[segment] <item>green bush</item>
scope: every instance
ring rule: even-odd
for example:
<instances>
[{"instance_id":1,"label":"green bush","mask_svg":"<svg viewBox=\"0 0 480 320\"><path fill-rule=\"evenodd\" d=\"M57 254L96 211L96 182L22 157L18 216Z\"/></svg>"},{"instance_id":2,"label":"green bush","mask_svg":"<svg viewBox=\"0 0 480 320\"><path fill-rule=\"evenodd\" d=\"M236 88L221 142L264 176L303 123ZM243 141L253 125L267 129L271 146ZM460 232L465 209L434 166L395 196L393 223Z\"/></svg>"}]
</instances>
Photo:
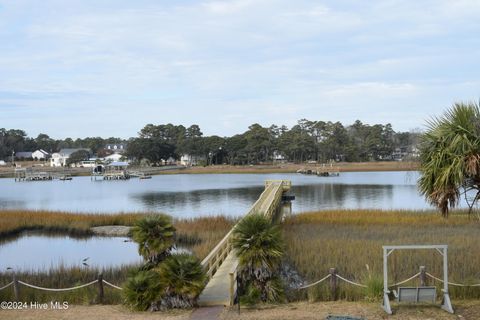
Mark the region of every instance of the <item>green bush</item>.
<instances>
[{"instance_id":1,"label":"green bush","mask_svg":"<svg viewBox=\"0 0 480 320\"><path fill-rule=\"evenodd\" d=\"M184 253L182 254L175 254L170 256L161 263L156 270L160 277L161 284L164 289L161 299L157 305L158 309L181 308L190 308L194 306L197 298L203 289L206 281L206 275L198 259L194 256L189 254Z\"/></svg>"},{"instance_id":2,"label":"green bush","mask_svg":"<svg viewBox=\"0 0 480 320\"><path fill-rule=\"evenodd\" d=\"M131 308L138 311L144 311L148 309L153 302L157 301L162 291L162 288L159 274L155 271L151 270L143 271L137 271L137 272L127 280L123 292L125 300L125 304Z\"/></svg>"}]
</instances>

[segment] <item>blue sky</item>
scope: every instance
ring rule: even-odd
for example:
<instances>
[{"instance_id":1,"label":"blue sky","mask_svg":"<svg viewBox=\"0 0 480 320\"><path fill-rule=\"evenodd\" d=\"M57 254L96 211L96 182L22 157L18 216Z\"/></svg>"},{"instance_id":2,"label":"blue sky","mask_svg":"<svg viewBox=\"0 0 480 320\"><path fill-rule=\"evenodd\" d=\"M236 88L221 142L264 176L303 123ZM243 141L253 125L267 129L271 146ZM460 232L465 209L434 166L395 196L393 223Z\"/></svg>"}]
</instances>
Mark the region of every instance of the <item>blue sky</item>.
<instances>
[{"instance_id":1,"label":"blue sky","mask_svg":"<svg viewBox=\"0 0 480 320\"><path fill-rule=\"evenodd\" d=\"M219 1L94 1L82 0L0 1L0 127L25 129L32 137L43 131L57 138L95 136L134 136L147 123L199 124L205 134L229 135L244 132L251 123L294 125L299 119L340 121L347 125L358 119L368 123L391 123L397 131L421 128L429 117L440 114L454 102L461 100L478 100L480 96L480 0L372 1L297 1L249 0Z\"/></svg>"}]
</instances>

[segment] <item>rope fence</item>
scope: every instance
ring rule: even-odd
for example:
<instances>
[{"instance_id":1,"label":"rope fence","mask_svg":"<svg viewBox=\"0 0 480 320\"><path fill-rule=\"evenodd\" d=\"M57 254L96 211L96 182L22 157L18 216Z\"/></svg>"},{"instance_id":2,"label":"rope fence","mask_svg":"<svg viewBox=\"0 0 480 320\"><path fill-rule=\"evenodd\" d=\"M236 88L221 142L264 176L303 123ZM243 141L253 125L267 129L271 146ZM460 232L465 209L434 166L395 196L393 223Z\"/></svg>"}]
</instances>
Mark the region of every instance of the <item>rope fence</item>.
<instances>
[{"instance_id":1,"label":"rope fence","mask_svg":"<svg viewBox=\"0 0 480 320\"><path fill-rule=\"evenodd\" d=\"M338 274L333 267L333 273L332 271L327 275L321 279L310 284L295 288L295 289L299 290L309 288L319 284L330 278L331 279L330 284L332 287L336 287L336 283L335 278L337 278L349 284L364 288L368 286L345 278ZM388 287L393 287L401 285L410 281L420 276L422 276L422 272L418 272L412 276L402 281L392 284L388 285ZM452 282L448 282L449 285L461 287L480 287L480 283L476 284L461 284ZM426 272L423 274L435 280L443 283L444 281L441 279L432 275L432 274ZM332 288L333 291L337 288ZM424 281L422 279L422 284Z\"/></svg>"},{"instance_id":2,"label":"rope fence","mask_svg":"<svg viewBox=\"0 0 480 320\"><path fill-rule=\"evenodd\" d=\"M15 281L11 281L11 282L2 287L0 287L0 291L7 288L13 284L14 282Z\"/></svg>"},{"instance_id":3,"label":"rope fence","mask_svg":"<svg viewBox=\"0 0 480 320\"><path fill-rule=\"evenodd\" d=\"M23 281L16 279L16 275L13 273L13 281L1 287L0 286L0 291L8 288L13 285L13 290L15 301L20 301L19 298L20 285L34 289L43 291L54 292L63 292L76 290L94 285L96 284L98 286L97 303L103 303L104 299L104 284L114 289L118 290L122 290L124 289L107 281L103 279L103 275L99 274L97 279L87 283L72 287L66 288L48 288L35 285L27 283Z\"/></svg>"},{"instance_id":4,"label":"rope fence","mask_svg":"<svg viewBox=\"0 0 480 320\"><path fill-rule=\"evenodd\" d=\"M103 284L104 283L111 287L119 290L123 290L124 289L111 283L105 280L103 280Z\"/></svg>"},{"instance_id":5,"label":"rope fence","mask_svg":"<svg viewBox=\"0 0 480 320\"><path fill-rule=\"evenodd\" d=\"M405 283L411 280L412 280L417 277L421 274L419 271L418 273L407 279L397 283L389 285L388 287L392 287L400 285Z\"/></svg>"},{"instance_id":6,"label":"rope fence","mask_svg":"<svg viewBox=\"0 0 480 320\"><path fill-rule=\"evenodd\" d=\"M328 274L328 275L321 279L311 284L310 284L296 288L298 290L308 288L316 285L319 284L325 280L331 277L331 274Z\"/></svg>"},{"instance_id":7,"label":"rope fence","mask_svg":"<svg viewBox=\"0 0 480 320\"><path fill-rule=\"evenodd\" d=\"M355 282L342 277L343 276L341 276L337 274L336 276L340 279L352 285L358 286L360 287L367 288L367 286L362 284L358 283Z\"/></svg>"},{"instance_id":8,"label":"rope fence","mask_svg":"<svg viewBox=\"0 0 480 320\"><path fill-rule=\"evenodd\" d=\"M452 282L448 282L449 285L463 287L480 287L480 283L478 284L461 284ZM426 275L433 279L438 281L444 283L444 280L440 279L441 278L436 277L431 274L427 272Z\"/></svg>"},{"instance_id":9,"label":"rope fence","mask_svg":"<svg viewBox=\"0 0 480 320\"><path fill-rule=\"evenodd\" d=\"M68 288L58 288L60 289L54 288L49 288L41 287L26 283L22 281L18 280L18 283L31 288L40 290L45 291L60 292L67 291L71 291L75 290L89 286L98 282L98 279L88 283L74 287Z\"/></svg>"}]
</instances>

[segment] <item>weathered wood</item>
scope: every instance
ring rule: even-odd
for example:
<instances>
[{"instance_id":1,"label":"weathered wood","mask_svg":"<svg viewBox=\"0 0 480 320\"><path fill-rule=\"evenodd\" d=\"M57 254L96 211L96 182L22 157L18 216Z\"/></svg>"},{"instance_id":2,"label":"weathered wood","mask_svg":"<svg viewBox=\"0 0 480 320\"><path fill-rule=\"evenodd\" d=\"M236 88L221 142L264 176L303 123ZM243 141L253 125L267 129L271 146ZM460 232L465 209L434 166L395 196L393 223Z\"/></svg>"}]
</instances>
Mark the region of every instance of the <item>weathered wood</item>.
<instances>
[{"instance_id":1,"label":"weathered wood","mask_svg":"<svg viewBox=\"0 0 480 320\"><path fill-rule=\"evenodd\" d=\"M427 286L426 268L425 266L424 266L420 266L420 273L419 277L420 281L420 286L423 287Z\"/></svg>"},{"instance_id":2,"label":"weathered wood","mask_svg":"<svg viewBox=\"0 0 480 320\"><path fill-rule=\"evenodd\" d=\"M330 268L329 272L331 276L330 277L330 290L331 296L333 301L337 300L337 272L336 268Z\"/></svg>"},{"instance_id":3,"label":"weathered wood","mask_svg":"<svg viewBox=\"0 0 480 320\"><path fill-rule=\"evenodd\" d=\"M13 284L14 298L16 302L20 301L19 297L20 295L19 284L15 273L13 273Z\"/></svg>"},{"instance_id":4,"label":"weathered wood","mask_svg":"<svg viewBox=\"0 0 480 320\"><path fill-rule=\"evenodd\" d=\"M100 273L98 275L98 292L97 303L102 304L103 304L104 300L104 290L103 279L103 275L104 274Z\"/></svg>"}]
</instances>

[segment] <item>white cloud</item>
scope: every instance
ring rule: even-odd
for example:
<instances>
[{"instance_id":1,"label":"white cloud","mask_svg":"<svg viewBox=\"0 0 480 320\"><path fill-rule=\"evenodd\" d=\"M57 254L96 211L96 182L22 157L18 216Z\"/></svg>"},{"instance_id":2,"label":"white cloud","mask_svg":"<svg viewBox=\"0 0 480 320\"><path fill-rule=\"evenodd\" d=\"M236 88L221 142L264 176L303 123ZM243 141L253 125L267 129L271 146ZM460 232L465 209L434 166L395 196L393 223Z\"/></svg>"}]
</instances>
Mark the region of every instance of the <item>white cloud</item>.
<instances>
[{"instance_id":1,"label":"white cloud","mask_svg":"<svg viewBox=\"0 0 480 320\"><path fill-rule=\"evenodd\" d=\"M425 115L462 97L470 99L480 95L477 85L480 49L476 36L480 31L480 25L475 17L480 13L480 2L463 0L389 1L356 2L347 0L315 2L299 0L177 2L170 4L152 1L127 2L63 1L46 0L39 4L33 1L24 0L12 2L0 1L0 109L19 104L23 106L17 113L10 107L8 122L3 126L18 127L29 126L28 131L48 131L33 121L23 123L13 119L29 116L29 109L57 110L44 115L53 118L49 130L82 135L110 134L118 128L94 126L90 132L80 133L70 125L57 129L54 123L67 123L72 111L77 115L76 123L91 123L87 114L120 110L118 119L133 119L118 132L122 135L134 135L145 122L199 123L204 131L221 135L240 132L254 122L292 125L301 118L349 121L356 118L391 121L402 129L409 129L401 116L388 117L404 107L411 120L420 123Z\"/></svg>"}]
</instances>

